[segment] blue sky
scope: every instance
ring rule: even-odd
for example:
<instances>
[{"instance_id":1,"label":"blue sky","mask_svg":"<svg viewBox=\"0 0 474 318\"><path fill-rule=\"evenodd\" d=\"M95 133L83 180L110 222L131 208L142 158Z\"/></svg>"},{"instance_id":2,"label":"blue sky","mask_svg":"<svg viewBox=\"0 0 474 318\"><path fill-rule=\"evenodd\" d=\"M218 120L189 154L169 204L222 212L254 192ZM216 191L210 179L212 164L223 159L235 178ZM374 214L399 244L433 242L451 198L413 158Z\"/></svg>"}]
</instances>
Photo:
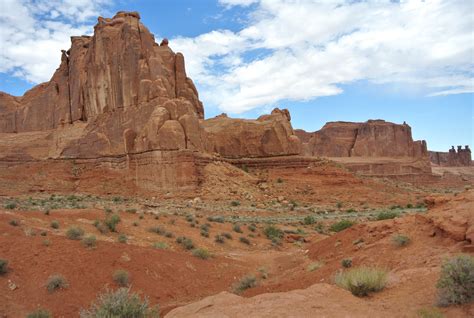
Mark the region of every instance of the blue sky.
<instances>
[{"instance_id":1,"label":"blue sky","mask_svg":"<svg viewBox=\"0 0 474 318\"><path fill-rule=\"evenodd\" d=\"M143 22L160 42L162 37L170 38L170 47L185 54L188 75L195 81L205 106L206 118L225 112L236 117L254 118L276 107L288 108L292 115L293 127L313 131L318 130L328 121L364 121L368 119L383 119L399 123L405 121L412 126L414 139L426 139L431 150L446 150L452 145L469 145L473 148L474 96L473 1L440 1L430 2L408 1L401 4L393 1L317 1L303 0L297 5L284 0L169 0L151 1L101 0L92 2L83 0L22 1L0 0L3 11L0 15L0 39L3 44L0 53L0 90L19 96L37 83L48 79L59 64L61 48L69 48L69 36L90 33L98 15L111 16L118 10L139 11Z\"/></svg>"}]
</instances>

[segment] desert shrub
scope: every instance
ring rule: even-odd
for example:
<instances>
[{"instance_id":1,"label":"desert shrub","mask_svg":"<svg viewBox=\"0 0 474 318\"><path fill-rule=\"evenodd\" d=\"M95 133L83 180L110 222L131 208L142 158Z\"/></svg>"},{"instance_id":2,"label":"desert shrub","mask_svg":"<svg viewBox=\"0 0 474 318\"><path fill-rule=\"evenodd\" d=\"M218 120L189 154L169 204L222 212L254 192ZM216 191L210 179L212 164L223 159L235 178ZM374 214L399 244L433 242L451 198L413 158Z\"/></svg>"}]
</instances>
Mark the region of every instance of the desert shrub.
<instances>
[{"instance_id":1,"label":"desert shrub","mask_svg":"<svg viewBox=\"0 0 474 318\"><path fill-rule=\"evenodd\" d=\"M47 232L43 230L44 231L40 231L40 235L43 236L47 236Z\"/></svg>"},{"instance_id":2,"label":"desert shrub","mask_svg":"<svg viewBox=\"0 0 474 318\"><path fill-rule=\"evenodd\" d=\"M398 212L390 211L382 211L384 212L380 212L376 217L376 220L382 220L393 219L399 216L400 214Z\"/></svg>"},{"instance_id":3,"label":"desert shrub","mask_svg":"<svg viewBox=\"0 0 474 318\"><path fill-rule=\"evenodd\" d=\"M240 242L246 244L246 245L250 245L250 240L245 237L240 237L239 240Z\"/></svg>"},{"instance_id":4,"label":"desert shrub","mask_svg":"<svg viewBox=\"0 0 474 318\"><path fill-rule=\"evenodd\" d=\"M277 178L276 182L279 183L283 183L283 179L279 177L280 178Z\"/></svg>"},{"instance_id":5,"label":"desert shrub","mask_svg":"<svg viewBox=\"0 0 474 318\"><path fill-rule=\"evenodd\" d=\"M320 223L317 223L314 229L315 229L316 232L320 234L324 234L325 233L324 224Z\"/></svg>"},{"instance_id":6,"label":"desert shrub","mask_svg":"<svg viewBox=\"0 0 474 318\"><path fill-rule=\"evenodd\" d=\"M85 247L92 248L96 246L96 237L92 235L88 235L90 236L85 237L82 239L82 243Z\"/></svg>"},{"instance_id":7,"label":"desert shrub","mask_svg":"<svg viewBox=\"0 0 474 318\"><path fill-rule=\"evenodd\" d=\"M348 268L352 267L352 259L348 258L347 259L343 259L341 262L341 264L344 268Z\"/></svg>"},{"instance_id":8,"label":"desert shrub","mask_svg":"<svg viewBox=\"0 0 474 318\"><path fill-rule=\"evenodd\" d=\"M119 234L118 238L118 242L123 243L127 243L128 239L128 238L125 234L121 233L122 234Z\"/></svg>"},{"instance_id":9,"label":"desert shrub","mask_svg":"<svg viewBox=\"0 0 474 318\"><path fill-rule=\"evenodd\" d=\"M144 214L140 214L139 217L140 220L144 219Z\"/></svg>"},{"instance_id":10,"label":"desert shrub","mask_svg":"<svg viewBox=\"0 0 474 318\"><path fill-rule=\"evenodd\" d=\"M350 208L346 210L346 213L353 213L357 212L354 208Z\"/></svg>"},{"instance_id":11,"label":"desert shrub","mask_svg":"<svg viewBox=\"0 0 474 318\"><path fill-rule=\"evenodd\" d=\"M119 215L115 214L106 218L106 219L104 222L105 224L111 232L115 232L116 231L116 227L121 220Z\"/></svg>"},{"instance_id":12,"label":"desert shrub","mask_svg":"<svg viewBox=\"0 0 474 318\"><path fill-rule=\"evenodd\" d=\"M46 239L44 240L43 240L42 244L47 247L50 246L51 243L50 240Z\"/></svg>"},{"instance_id":13,"label":"desert shrub","mask_svg":"<svg viewBox=\"0 0 474 318\"><path fill-rule=\"evenodd\" d=\"M257 228L255 224L251 224L246 227L252 232L255 232Z\"/></svg>"},{"instance_id":14,"label":"desert shrub","mask_svg":"<svg viewBox=\"0 0 474 318\"><path fill-rule=\"evenodd\" d=\"M359 297L366 296L372 292L376 292L381 290L385 287L387 280L387 271L382 269L367 267L359 267L347 271L338 273L335 278L335 283L339 286L345 289L350 291L354 295Z\"/></svg>"},{"instance_id":15,"label":"desert shrub","mask_svg":"<svg viewBox=\"0 0 474 318\"><path fill-rule=\"evenodd\" d=\"M59 227L60 226L58 221L57 220L53 220L52 222L51 220L50 227L54 229L58 229Z\"/></svg>"},{"instance_id":16,"label":"desert shrub","mask_svg":"<svg viewBox=\"0 0 474 318\"><path fill-rule=\"evenodd\" d=\"M235 284L233 289L235 293L240 293L250 288L252 288L256 286L257 280L256 282L256 277L253 275L246 275L248 276L244 276L240 281Z\"/></svg>"},{"instance_id":17,"label":"desert shrub","mask_svg":"<svg viewBox=\"0 0 474 318\"><path fill-rule=\"evenodd\" d=\"M199 248L197 248L192 251L193 256L206 260L211 256L211 254L207 249Z\"/></svg>"},{"instance_id":18,"label":"desert shrub","mask_svg":"<svg viewBox=\"0 0 474 318\"><path fill-rule=\"evenodd\" d=\"M129 282L129 273L125 270L121 269L114 271L113 278L114 282L119 286L123 287L128 286Z\"/></svg>"},{"instance_id":19,"label":"desert shrub","mask_svg":"<svg viewBox=\"0 0 474 318\"><path fill-rule=\"evenodd\" d=\"M161 235L164 235L166 232L167 231L163 228L159 226L155 226L157 227L152 227L148 229L149 232L154 233Z\"/></svg>"},{"instance_id":20,"label":"desert shrub","mask_svg":"<svg viewBox=\"0 0 474 318\"><path fill-rule=\"evenodd\" d=\"M220 223L224 223L225 221L224 217L222 216L209 216L207 219L208 221L213 222Z\"/></svg>"},{"instance_id":21,"label":"desert shrub","mask_svg":"<svg viewBox=\"0 0 474 318\"><path fill-rule=\"evenodd\" d=\"M441 306L447 306L453 304L460 304L469 303L474 301L474 256L470 255L460 255L447 260L442 264L440 277L437 283L438 293L438 304Z\"/></svg>"},{"instance_id":22,"label":"desert shrub","mask_svg":"<svg viewBox=\"0 0 474 318\"><path fill-rule=\"evenodd\" d=\"M240 206L240 201L234 200L235 201L231 201L231 206L236 207L236 206Z\"/></svg>"},{"instance_id":23,"label":"desert shrub","mask_svg":"<svg viewBox=\"0 0 474 318\"><path fill-rule=\"evenodd\" d=\"M392 210L400 209L403 208L399 205L394 205L389 208Z\"/></svg>"},{"instance_id":24,"label":"desert shrub","mask_svg":"<svg viewBox=\"0 0 474 318\"><path fill-rule=\"evenodd\" d=\"M231 234L227 232L224 232L220 234L225 238L230 240L232 239L232 235Z\"/></svg>"},{"instance_id":25,"label":"desert shrub","mask_svg":"<svg viewBox=\"0 0 474 318\"><path fill-rule=\"evenodd\" d=\"M347 220L342 220L338 222L331 225L329 229L334 232L339 232L348 228L354 225L355 224L353 221Z\"/></svg>"},{"instance_id":26,"label":"desert shrub","mask_svg":"<svg viewBox=\"0 0 474 318\"><path fill-rule=\"evenodd\" d=\"M137 211L137 209L133 208L129 208L125 210L127 213L135 214Z\"/></svg>"},{"instance_id":27,"label":"desert shrub","mask_svg":"<svg viewBox=\"0 0 474 318\"><path fill-rule=\"evenodd\" d=\"M275 239L279 240L284 237L284 232L280 229L272 225L268 225L264 230L264 234L268 237L267 238L273 241Z\"/></svg>"},{"instance_id":28,"label":"desert shrub","mask_svg":"<svg viewBox=\"0 0 474 318\"><path fill-rule=\"evenodd\" d=\"M303 224L309 225L314 224L316 221L314 217L312 216L306 216L303 221L305 223Z\"/></svg>"},{"instance_id":29,"label":"desert shrub","mask_svg":"<svg viewBox=\"0 0 474 318\"><path fill-rule=\"evenodd\" d=\"M395 245L400 247L408 245L410 242L411 241L409 237L405 235L396 235L392 237L392 241Z\"/></svg>"},{"instance_id":30,"label":"desert shrub","mask_svg":"<svg viewBox=\"0 0 474 318\"><path fill-rule=\"evenodd\" d=\"M0 259L0 275L4 274L8 272L8 261L4 259Z\"/></svg>"},{"instance_id":31,"label":"desert shrub","mask_svg":"<svg viewBox=\"0 0 474 318\"><path fill-rule=\"evenodd\" d=\"M204 230L201 230L200 233L201 236L208 238L209 236L209 232Z\"/></svg>"},{"instance_id":32,"label":"desert shrub","mask_svg":"<svg viewBox=\"0 0 474 318\"><path fill-rule=\"evenodd\" d=\"M233 226L233 231L238 232L236 233L241 233L243 232L240 226L241 225L236 224L234 225Z\"/></svg>"},{"instance_id":33,"label":"desert shrub","mask_svg":"<svg viewBox=\"0 0 474 318\"><path fill-rule=\"evenodd\" d=\"M410 203L406 205L406 208L410 209L413 208L413 204Z\"/></svg>"},{"instance_id":34,"label":"desert shrub","mask_svg":"<svg viewBox=\"0 0 474 318\"><path fill-rule=\"evenodd\" d=\"M107 225L105 223L98 221L100 220L95 220L94 223L94 225L98 231L102 234L104 234L108 233L109 229Z\"/></svg>"},{"instance_id":35,"label":"desert shrub","mask_svg":"<svg viewBox=\"0 0 474 318\"><path fill-rule=\"evenodd\" d=\"M220 235L216 235L215 238L215 242L218 243L222 244L225 243L225 239L224 236Z\"/></svg>"},{"instance_id":36,"label":"desert shrub","mask_svg":"<svg viewBox=\"0 0 474 318\"><path fill-rule=\"evenodd\" d=\"M133 226L138 227L139 225L139 223L135 221L135 222L132 223Z\"/></svg>"},{"instance_id":37,"label":"desert shrub","mask_svg":"<svg viewBox=\"0 0 474 318\"><path fill-rule=\"evenodd\" d=\"M182 236L184 237L178 237L176 241L179 244L185 248L185 249L190 250L194 248L194 244L192 240L189 238Z\"/></svg>"},{"instance_id":38,"label":"desert shrub","mask_svg":"<svg viewBox=\"0 0 474 318\"><path fill-rule=\"evenodd\" d=\"M154 248L157 249L168 249L169 247L167 243L165 242L155 242L153 245Z\"/></svg>"},{"instance_id":39,"label":"desert shrub","mask_svg":"<svg viewBox=\"0 0 474 318\"><path fill-rule=\"evenodd\" d=\"M19 221L17 220L10 220L9 223L11 226L18 226L19 225Z\"/></svg>"},{"instance_id":40,"label":"desert shrub","mask_svg":"<svg viewBox=\"0 0 474 318\"><path fill-rule=\"evenodd\" d=\"M307 270L310 272L314 271L322 267L324 264L325 263L321 262L317 261L319 262L314 262L308 265Z\"/></svg>"},{"instance_id":41,"label":"desert shrub","mask_svg":"<svg viewBox=\"0 0 474 318\"><path fill-rule=\"evenodd\" d=\"M170 238L174 237L174 234L170 232L166 231L164 235L165 237Z\"/></svg>"},{"instance_id":42,"label":"desert shrub","mask_svg":"<svg viewBox=\"0 0 474 318\"><path fill-rule=\"evenodd\" d=\"M67 238L71 239L72 240L79 240L83 237L84 233L84 231L82 228L75 226L73 226L69 228L66 233Z\"/></svg>"},{"instance_id":43,"label":"desert shrub","mask_svg":"<svg viewBox=\"0 0 474 318\"><path fill-rule=\"evenodd\" d=\"M10 203L5 204L5 209L9 209L12 210L16 208L17 206L18 205L14 202L8 202Z\"/></svg>"},{"instance_id":44,"label":"desert shrub","mask_svg":"<svg viewBox=\"0 0 474 318\"><path fill-rule=\"evenodd\" d=\"M336 204L336 208L338 209L342 208L343 204L341 202L337 202Z\"/></svg>"},{"instance_id":45,"label":"desert shrub","mask_svg":"<svg viewBox=\"0 0 474 318\"><path fill-rule=\"evenodd\" d=\"M48 279L46 285L47 290L51 293L52 292L59 289L64 289L68 287L68 284L66 280L62 275L58 274L53 274L55 275L51 275Z\"/></svg>"},{"instance_id":46,"label":"desert shrub","mask_svg":"<svg viewBox=\"0 0 474 318\"><path fill-rule=\"evenodd\" d=\"M96 302L91 305L90 309L86 310L81 310L80 315L81 318L103 318L107 317L114 318L122 317L139 318L159 318L158 308L150 308L146 298L142 301L139 295L134 293L130 293L130 288L120 288L115 291L107 291L99 296Z\"/></svg>"},{"instance_id":47,"label":"desert shrub","mask_svg":"<svg viewBox=\"0 0 474 318\"><path fill-rule=\"evenodd\" d=\"M52 317L49 311L42 309L38 309L33 312L29 313L26 317L27 318L50 318Z\"/></svg>"},{"instance_id":48,"label":"desert shrub","mask_svg":"<svg viewBox=\"0 0 474 318\"><path fill-rule=\"evenodd\" d=\"M417 311L417 317L424 318L442 318L445 316L436 308L424 308Z\"/></svg>"}]
</instances>

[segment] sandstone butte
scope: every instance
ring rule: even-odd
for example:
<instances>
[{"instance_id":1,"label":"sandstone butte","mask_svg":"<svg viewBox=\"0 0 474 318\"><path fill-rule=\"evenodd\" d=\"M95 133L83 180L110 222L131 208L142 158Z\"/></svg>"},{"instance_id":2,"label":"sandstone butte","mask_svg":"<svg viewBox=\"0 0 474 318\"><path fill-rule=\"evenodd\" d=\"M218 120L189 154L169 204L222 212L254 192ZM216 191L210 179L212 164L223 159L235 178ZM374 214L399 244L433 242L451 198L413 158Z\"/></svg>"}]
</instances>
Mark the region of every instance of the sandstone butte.
<instances>
[{"instance_id":1,"label":"sandstone butte","mask_svg":"<svg viewBox=\"0 0 474 318\"><path fill-rule=\"evenodd\" d=\"M93 36L72 36L70 49L62 52L60 65L50 80L33 88L19 98L0 92L0 159L12 162L51 160L97 160L103 167L105 159L110 161L105 165L134 170L130 173L138 178L146 175L151 166L158 172L152 178L159 179L154 185L150 177L147 183L154 191L168 186L184 188L195 181L192 177L198 173L192 158L207 156L221 160L228 159L294 156L364 158L372 159L346 165L369 174L407 174L430 173L429 159L425 141L412 141L411 129L407 124L399 125L379 120L370 120L365 123L328 122L320 131L312 133L292 129L289 111L277 109L255 120L233 119L223 115L204 120L204 109L192 80L186 75L184 55L172 51L165 38L159 46L149 31L141 22L137 12L119 12L112 19L99 17ZM389 158L396 159L382 164L373 158ZM118 158L114 164L110 163L111 157Z\"/></svg>"}]
</instances>

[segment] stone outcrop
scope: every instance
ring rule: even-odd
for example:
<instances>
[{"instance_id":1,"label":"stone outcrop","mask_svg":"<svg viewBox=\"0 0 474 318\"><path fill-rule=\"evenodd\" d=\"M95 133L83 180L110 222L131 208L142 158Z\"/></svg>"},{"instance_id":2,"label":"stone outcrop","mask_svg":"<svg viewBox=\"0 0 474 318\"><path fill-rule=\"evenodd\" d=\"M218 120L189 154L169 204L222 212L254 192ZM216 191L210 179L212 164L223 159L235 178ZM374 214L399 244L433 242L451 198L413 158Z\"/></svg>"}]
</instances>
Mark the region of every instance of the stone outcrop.
<instances>
[{"instance_id":1,"label":"stone outcrop","mask_svg":"<svg viewBox=\"0 0 474 318\"><path fill-rule=\"evenodd\" d=\"M470 166L472 165L471 150L467 144L464 149L460 146L457 146L457 150L452 146L448 152L441 152L429 151L429 156L432 163L439 166L451 167Z\"/></svg>"},{"instance_id":2,"label":"stone outcrop","mask_svg":"<svg viewBox=\"0 0 474 318\"><path fill-rule=\"evenodd\" d=\"M291 118L287 109L282 110L275 108L270 115L264 115L255 120L239 119L228 118L225 114L201 122L207 137L207 141L206 148L208 152L215 153L227 158L256 157L264 157L297 154L301 153L301 143L298 137L295 135L290 122Z\"/></svg>"},{"instance_id":3,"label":"stone outcrop","mask_svg":"<svg viewBox=\"0 0 474 318\"><path fill-rule=\"evenodd\" d=\"M423 158L427 157L427 147L425 141L413 141L410 125L404 124L400 125L380 120L370 120L364 123L344 122L329 122L320 130L313 133L307 133L303 131L297 131L297 135L303 140L303 151L305 155L327 157L382 157L401 158L406 157L419 158Z\"/></svg>"},{"instance_id":4,"label":"stone outcrop","mask_svg":"<svg viewBox=\"0 0 474 318\"><path fill-rule=\"evenodd\" d=\"M203 106L199 100L197 91L191 79L186 76L184 58L181 53L175 53L168 47L168 41L162 41L161 45L156 45L154 37L140 21L140 15L135 12L119 12L111 19L99 17L93 36L71 36L71 49L62 52L61 63L49 82L38 85L20 97L15 97L2 93L0 97L0 133L18 133L59 129L67 125L75 125L79 123L88 123L85 127L81 126L81 136L68 144L58 153L67 157L94 157L152 150L187 149L201 149L199 120L204 116Z\"/></svg>"}]
</instances>

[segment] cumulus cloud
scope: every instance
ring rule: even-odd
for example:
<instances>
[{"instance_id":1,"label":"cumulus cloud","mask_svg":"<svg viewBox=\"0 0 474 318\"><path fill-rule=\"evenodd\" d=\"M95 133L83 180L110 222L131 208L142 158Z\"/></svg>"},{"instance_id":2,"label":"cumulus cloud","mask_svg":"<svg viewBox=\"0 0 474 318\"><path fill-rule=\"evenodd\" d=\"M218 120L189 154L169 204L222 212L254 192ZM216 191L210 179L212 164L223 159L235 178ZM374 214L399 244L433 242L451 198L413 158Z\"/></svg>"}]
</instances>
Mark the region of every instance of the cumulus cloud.
<instances>
[{"instance_id":1,"label":"cumulus cloud","mask_svg":"<svg viewBox=\"0 0 474 318\"><path fill-rule=\"evenodd\" d=\"M221 5L246 7L253 5L247 24L239 31L217 30L191 38L177 38L172 40L172 47L184 53L187 58L188 73L197 82L204 103L214 105L227 112L238 113L275 104L283 100L306 100L342 93L342 85L361 80L382 84L402 84L408 86L415 86L426 95L433 96L474 92L474 43L473 38L474 20L471 15L474 9L473 1L354 1L266 0L220 0Z\"/></svg>"},{"instance_id":2,"label":"cumulus cloud","mask_svg":"<svg viewBox=\"0 0 474 318\"><path fill-rule=\"evenodd\" d=\"M94 23L95 19L108 4L110 0L97 0L93 1L85 0L1 0L0 21L0 41L1 45L0 56L0 72L12 74L33 83L37 83L49 80L54 71L58 67L60 60L60 50L70 48L70 35L90 34Z\"/></svg>"}]
</instances>

